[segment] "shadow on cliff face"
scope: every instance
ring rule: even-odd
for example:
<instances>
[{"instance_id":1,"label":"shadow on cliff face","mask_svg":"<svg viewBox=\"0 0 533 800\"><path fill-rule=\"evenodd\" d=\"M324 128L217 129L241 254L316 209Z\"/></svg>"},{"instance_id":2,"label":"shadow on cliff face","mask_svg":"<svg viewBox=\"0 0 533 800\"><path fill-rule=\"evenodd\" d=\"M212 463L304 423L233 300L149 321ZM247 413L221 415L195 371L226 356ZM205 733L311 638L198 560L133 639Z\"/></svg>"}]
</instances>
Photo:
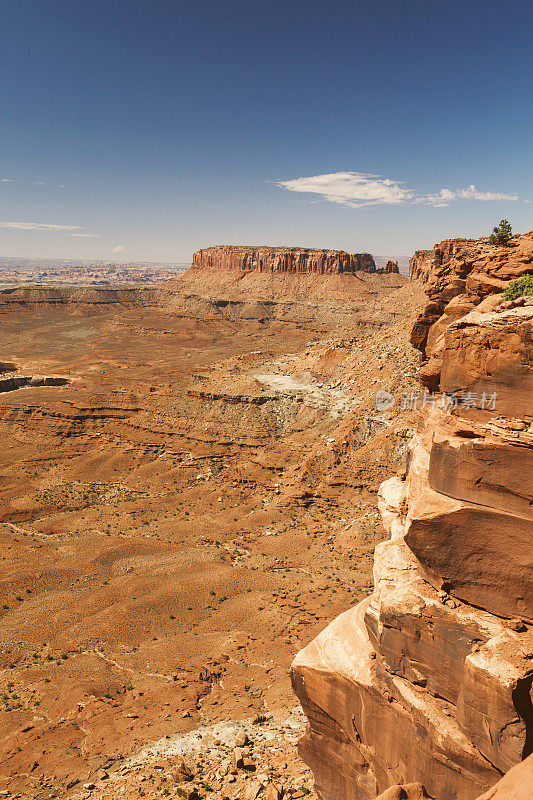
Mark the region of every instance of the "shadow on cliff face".
<instances>
[{"instance_id":1,"label":"shadow on cliff face","mask_svg":"<svg viewBox=\"0 0 533 800\"><path fill-rule=\"evenodd\" d=\"M521 759L527 758L533 751L533 705L531 695L533 680L533 676L519 680L515 689L512 694L513 704L519 716L524 722L526 729L525 741Z\"/></svg>"}]
</instances>

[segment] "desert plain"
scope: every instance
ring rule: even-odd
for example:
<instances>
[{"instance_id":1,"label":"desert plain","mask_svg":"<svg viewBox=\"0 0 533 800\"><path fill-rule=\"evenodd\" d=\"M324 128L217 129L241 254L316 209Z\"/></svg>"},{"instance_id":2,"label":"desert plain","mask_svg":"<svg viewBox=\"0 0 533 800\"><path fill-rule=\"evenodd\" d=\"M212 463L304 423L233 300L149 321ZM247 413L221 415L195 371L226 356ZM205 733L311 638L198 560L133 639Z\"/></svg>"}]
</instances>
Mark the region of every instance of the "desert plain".
<instances>
[{"instance_id":1,"label":"desert plain","mask_svg":"<svg viewBox=\"0 0 533 800\"><path fill-rule=\"evenodd\" d=\"M422 288L398 276L366 277L355 311L340 300L311 315L284 299L283 313L261 309L242 314L231 305L210 306L194 301L139 292L68 296L27 289L3 296L0 337L4 377L31 376L34 383L0 393L1 556L0 567L0 789L22 797L68 796L153 742L225 721L283 717L297 705L287 676L292 659L332 618L371 592L373 547L384 535L375 504L379 482L403 466L416 415L415 408L376 411L375 392L381 388L399 397L414 385L417 357L407 341L413 317L421 302ZM44 375L65 385L38 385Z\"/></svg>"}]
</instances>

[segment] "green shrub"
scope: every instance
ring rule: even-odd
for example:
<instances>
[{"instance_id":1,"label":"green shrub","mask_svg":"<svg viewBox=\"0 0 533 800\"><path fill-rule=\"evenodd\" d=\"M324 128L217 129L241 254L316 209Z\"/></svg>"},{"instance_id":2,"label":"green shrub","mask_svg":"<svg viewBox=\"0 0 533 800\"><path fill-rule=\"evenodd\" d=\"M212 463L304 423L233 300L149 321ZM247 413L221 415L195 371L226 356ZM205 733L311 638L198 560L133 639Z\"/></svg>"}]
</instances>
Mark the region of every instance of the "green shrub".
<instances>
[{"instance_id":1,"label":"green shrub","mask_svg":"<svg viewBox=\"0 0 533 800\"><path fill-rule=\"evenodd\" d=\"M506 289L504 293L504 300L513 300L523 296L533 296L533 275L529 274L511 282Z\"/></svg>"},{"instance_id":2,"label":"green shrub","mask_svg":"<svg viewBox=\"0 0 533 800\"><path fill-rule=\"evenodd\" d=\"M499 226L494 226L492 234L489 237L489 242L494 245L506 245L508 242L512 235L512 228L510 224L506 219L502 219Z\"/></svg>"}]
</instances>

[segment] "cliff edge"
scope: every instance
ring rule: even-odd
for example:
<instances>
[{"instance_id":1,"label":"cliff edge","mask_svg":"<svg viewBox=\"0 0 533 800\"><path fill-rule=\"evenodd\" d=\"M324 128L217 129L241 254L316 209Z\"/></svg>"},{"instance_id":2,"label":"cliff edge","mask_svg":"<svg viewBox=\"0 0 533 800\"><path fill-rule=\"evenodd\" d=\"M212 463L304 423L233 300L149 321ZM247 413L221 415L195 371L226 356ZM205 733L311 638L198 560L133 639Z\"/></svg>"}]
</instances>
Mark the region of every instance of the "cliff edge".
<instances>
[{"instance_id":1,"label":"cliff edge","mask_svg":"<svg viewBox=\"0 0 533 800\"><path fill-rule=\"evenodd\" d=\"M411 261L411 277L425 281L429 301L414 325L411 340L422 354L421 379L424 388L410 398L420 409L418 429L411 443L407 471L382 483L378 505L388 537L375 550L373 594L337 618L295 658L292 668L293 685L308 718L308 729L300 744L300 753L314 772L317 790L324 800L370 800L377 797L431 797L440 800L472 800L487 791L487 797L506 796L509 779L492 789L506 772L527 758L533 748L532 682L533 678L533 425L531 401L533 390L533 297L504 302L502 293L511 279L533 271L533 232L513 239L509 247L491 247L486 240L448 240L429 251L418 251ZM521 765L520 781L531 786L533 765L530 758Z\"/></svg>"}]
</instances>

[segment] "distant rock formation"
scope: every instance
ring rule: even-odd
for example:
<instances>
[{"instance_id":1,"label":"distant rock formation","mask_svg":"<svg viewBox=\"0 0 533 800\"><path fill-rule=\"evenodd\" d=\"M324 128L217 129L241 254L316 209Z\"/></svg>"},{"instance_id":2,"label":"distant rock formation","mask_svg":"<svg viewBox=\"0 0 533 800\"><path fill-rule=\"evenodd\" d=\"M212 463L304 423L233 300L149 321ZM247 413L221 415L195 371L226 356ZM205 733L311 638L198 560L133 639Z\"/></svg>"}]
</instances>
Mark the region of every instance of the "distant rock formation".
<instances>
[{"instance_id":1,"label":"distant rock formation","mask_svg":"<svg viewBox=\"0 0 533 800\"><path fill-rule=\"evenodd\" d=\"M413 327L412 341L423 353L422 379L433 391L415 393L421 408L417 434L412 441L407 473L390 478L380 487L379 506L389 539L375 547L374 594L337 618L295 658L292 671L293 684L310 724L300 744L301 755L314 771L318 793L326 800L369 800L383 793L383 800L424 796L422 787L437 800L472 800L496 784L484 797L514 797L512 786L525 788L531 778L531 760L497 784L499 778L533 751L532 681L533 677L533 424L531 406L533 391L533 297L504 302L501 293L510 279L533 270L533 235L531 231L504 248L489 246L487 241L448 240L431 251L418 251L411 263L412 276L426 281L430 302Z\"/></svg>"},{"instance_id":2,"label":"distant rock formation","mask_svg":"<svg viewBox=\"0 0 533 800\"><path fill-rule=\"evenodd\" d=\"M323 274L337 274L358 272L377 273L399 273L398 264L390 261L384 269L378 269L372 256L368 253L350 254L344 251L288 247L258 247L221 245L202 249L193 254L192 270L226 270L253 271L268 273Z\"/></svg>"},{"instance_id":3,"label":"distant rock formation","mask_svg":"<svg viewBox=\"0 0 533 800\"><path fill-rule=\"evenodd\" d=\"M386 264L383 270L378 270L378 272L382 272L385 274L399 273L399 268L398 261L393 261L389 259Z\"/></svg>"},{"instance_id":4,"label":"distant rock formation","mask_svg":"<svg viewBox=\"0 0 533 800\"><path fill-rule=\"evenodd\" d=\"M115 305L127 307L138 305L155 304L161 300L161 290L155 287L131 287L107 288L92 286L69 286L65 285L54 287L35 286L31 287L23 286L0 289L0 315L19 309L45 307L63 307L70 308L75 312L83 307L89 307L96 311L105 309Z\"/></svg>"}]
</instances>

